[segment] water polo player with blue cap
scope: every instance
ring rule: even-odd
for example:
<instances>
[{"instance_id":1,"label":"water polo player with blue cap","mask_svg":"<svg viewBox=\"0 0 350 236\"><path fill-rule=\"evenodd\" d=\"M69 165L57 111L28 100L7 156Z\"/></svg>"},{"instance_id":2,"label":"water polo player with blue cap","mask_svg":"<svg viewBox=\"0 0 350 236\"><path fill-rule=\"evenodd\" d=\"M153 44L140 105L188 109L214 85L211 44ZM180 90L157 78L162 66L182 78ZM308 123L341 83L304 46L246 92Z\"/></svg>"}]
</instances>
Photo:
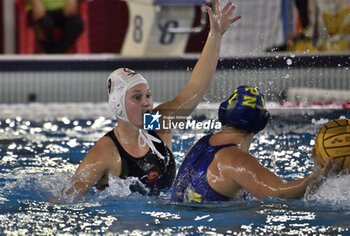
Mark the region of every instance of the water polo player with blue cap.
<instances>
[{"instance_id":1,"label":"water polo player with blue cap","mask_svg":"<svg viewBox=\"0 0 350 236\"><path fill-rule=\"evenodd\" d=\"M321 171L316 171L312 174L304 178L286 183L276 175L260 164L256 157L252 156L248 151L255 134L264 129L268 122L270 115L265 106L264 96L258 88L247 86L239 86L227 100L221 103L218 111L219 119L223 126L221 131L217 133L205 136L195 143L186 155L179 170L172 189L172 194L171 198L173 203L202 203L222 201L227 201L235 199L244 199L247 193L258 198L263 198L268 196L282 198L299 198L303 195L310 180L321 174Z\"/></svg>"},{"instance_id":2,"label":"water polo player with blue cap","mask_svg":"<svg viewBox=\"0 0 350 236\"><path fill-rule=\"evenodd\" d=\"M110 176L125 178L133 176L138 178L142 184L135 189L146 194L156 194L171 187L175 176L175 164L171 149L171 129L156 131L148 131L142 130L142 117L144 113L152 112L165 116L179 116L186 117L194 110L203 97L209 86L217 65L222 37L232 23L238 20L241 16L231 17L236 8L232 3L227 3L221 11L219 7L219 1L217 1L214 14L211 8L207 7L210 23L210 31L200 57L190 76L189 80L185 87L171 100L153 108L153 101L150 88L146 79L138 73L126 68L121 68L111 73L107 80L107 87L109 98L109 105L118 121L116 127L98 141L81 162L73 177L72 186L65 193L69 196L79 196L86 193L94 186L101 190L108 186Z\"/></svg>"}]
</instances>

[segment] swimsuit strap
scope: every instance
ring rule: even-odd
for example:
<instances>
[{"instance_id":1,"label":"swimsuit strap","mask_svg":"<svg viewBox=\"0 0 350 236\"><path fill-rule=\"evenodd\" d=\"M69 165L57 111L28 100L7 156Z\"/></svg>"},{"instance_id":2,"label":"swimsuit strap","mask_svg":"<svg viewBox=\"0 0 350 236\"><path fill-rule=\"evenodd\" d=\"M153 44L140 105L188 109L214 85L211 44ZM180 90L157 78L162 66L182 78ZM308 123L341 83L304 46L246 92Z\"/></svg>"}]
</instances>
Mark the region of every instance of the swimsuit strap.
<instances>
[{"instance_id":1,"label":"swimsuit strap","mask_svg":"<svg viewBox=\"0 0 350 236\"><path fill-rule=\"evenodd\" d=\"M215 146L211 146L211 145L209 146L221 149L232 146L237 146L235 147L239 146L236 144L230 143L232 144L227 144Z\"/></svg>"},{"instance_id":2,"label":"swimsuit strap","mask_svg":"<svg viewBox=\"0 0 350 236\"><path fill-rule=\"evenodd\" d=\"M210 137L214 134L210 134L210 135L203 137L202 143L203 142L208 144L208 146L209 146L216 149L218 148L220 149L232 146L238 146L237 144L231 143L227 144L219 145L214 146L209 144L209 141Z\"/></svg>"},{"instance_id":3,"label":"swimsuit strap","mask_svg":"<svg viewBox=\"0 0 350 236\"><path fill-rule=\"evenodd\" d=\"M106 136L110 137L117 147L118 150L121 157L127 155L127 156L131 156L122 146L119 142L113 130L112 130L105 135Z\"/></svg>"},{"instance_id":4,"label":"swimsuit strap","mask_svg":"<svg viewBox=\"0 0 350 236\"><path fill-rule=\"evenodd\" d=\"M159 152L155 147L152 141L156 142L157 143L161 143L161 140L159 136L153 131L148 132L150 133L146 133L147 137L146 139L148 140L147 144L153 147L150 147L151 151L157 155L159 157L164 160L166 159L163 155L159 153ZM124 155L126 155L132 157L122 146L118 140L113 130L111 130L104 136L106 136L110 137L117 147L119 151L121 156ZM169 161L170 160L166 160L167 164Z\"/></svg>"}]
</instances>

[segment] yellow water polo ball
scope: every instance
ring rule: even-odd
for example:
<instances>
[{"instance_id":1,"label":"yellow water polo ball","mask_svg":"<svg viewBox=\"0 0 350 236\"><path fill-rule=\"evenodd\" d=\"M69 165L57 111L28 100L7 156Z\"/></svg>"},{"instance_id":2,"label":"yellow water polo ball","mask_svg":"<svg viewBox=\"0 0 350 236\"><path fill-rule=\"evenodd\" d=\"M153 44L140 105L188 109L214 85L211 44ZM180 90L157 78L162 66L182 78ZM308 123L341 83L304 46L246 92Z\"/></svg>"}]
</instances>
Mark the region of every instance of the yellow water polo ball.
<instances>
[{"instance_id":1,"label":"yellow water polo ball","mask_svg":"<svg viewBox=\"0 0 350 236\"><path fill-rule=\"evenodd\" d=\"M315 150L317 155L325 162L327 162L329 158L340 159L342 160L342 169L346 168L350 166L350 119L336 119L338 120L333 120L324 125L317 134L315 142Z\"/></svg>"}]
</instances>

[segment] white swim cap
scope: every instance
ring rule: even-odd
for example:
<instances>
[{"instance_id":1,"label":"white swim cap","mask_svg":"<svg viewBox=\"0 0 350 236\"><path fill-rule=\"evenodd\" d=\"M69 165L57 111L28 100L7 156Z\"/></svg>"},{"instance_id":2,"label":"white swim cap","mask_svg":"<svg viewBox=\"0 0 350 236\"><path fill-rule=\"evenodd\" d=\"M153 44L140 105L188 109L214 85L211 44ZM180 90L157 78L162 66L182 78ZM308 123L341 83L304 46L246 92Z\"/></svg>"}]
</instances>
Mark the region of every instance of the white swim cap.
<instances>
[{"instance_id":1,"label":"white swim cap","mask_svg":"<svg viewBox=\"0 0 350 236\"><path fill-rule=\"evenodd\" d=\"M137 73L132 70L125 68L119 68L111 73L108 78L107 83L107 90L109 97L109 107L117 117L126 121L130 122L127 116L125 105L125 99L127 90L139 84L148 84L147 80L141 75ZM156 155L164 160L166 159L155 147L153 142L161 143L161 140L149 134L145 130L139 129L138 145L143 146L147 144L150 148ZM140 143L142 139L145 142ZM167 163L169 161L167 158Z\"/></svg>"},{"instance_id":2,"label":"white swim cap","mask_svg":"<svg viewBox=\"0 0 350 236\"><path fill-rule=\"evenodd\" d=\"M109 97L109 106L113 113L119 118L129 122L126 111L125 104L125 98L127 90L139 84L148 84L147 80L141 75L127 68L119 68L111 73L108 78L107 83L107 90Z\"/></svg>"}]
</instances>

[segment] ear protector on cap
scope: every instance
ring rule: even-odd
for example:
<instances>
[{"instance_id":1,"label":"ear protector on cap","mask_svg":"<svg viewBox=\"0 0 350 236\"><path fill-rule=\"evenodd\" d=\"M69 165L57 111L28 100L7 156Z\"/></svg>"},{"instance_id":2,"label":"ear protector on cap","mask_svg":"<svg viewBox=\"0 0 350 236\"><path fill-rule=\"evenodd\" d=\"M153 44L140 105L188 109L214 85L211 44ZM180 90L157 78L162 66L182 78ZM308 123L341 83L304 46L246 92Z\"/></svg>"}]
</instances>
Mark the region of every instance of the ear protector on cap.
<instances>
[{"instance_id":1,"label":"ear protector on cap","mask_svg":"<svg viewBox=\"0 0 350 236\"><path fill-rule=\"evenodd\" d=\"M264 129L268 122L270 115L265 106L264 96L261 92L257 87L243 86L239 86L234 92L227 100L221 103L218 111L219 115L219 119L222 125L226 125L256 133Z\"/></svg>"}]
</instances>

